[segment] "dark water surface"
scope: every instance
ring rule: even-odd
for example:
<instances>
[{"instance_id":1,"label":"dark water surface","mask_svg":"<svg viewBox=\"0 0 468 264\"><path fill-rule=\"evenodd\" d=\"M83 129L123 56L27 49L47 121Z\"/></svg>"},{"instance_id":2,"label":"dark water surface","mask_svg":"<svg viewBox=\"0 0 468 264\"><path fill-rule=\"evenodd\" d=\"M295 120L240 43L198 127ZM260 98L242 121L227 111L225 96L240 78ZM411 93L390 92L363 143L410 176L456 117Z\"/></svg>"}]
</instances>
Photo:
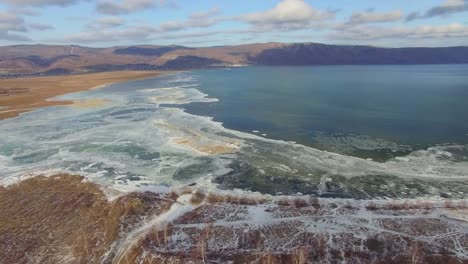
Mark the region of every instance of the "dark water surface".
<instances>
[{"instance_id":1,"label":"dark water surface","mask_svg":"<svg viewBox=\"0 0 468 264\"><path fill-rule=\"evenodd\" d=\"M150 79L114 84L105 88L64 95L54 99L79 101L96 100L102 103L89 107L74 105L45 107L0 122L0 185L16 183L23 175L52 175L63 172L82 175L114 192L149 190L194 184L205 191L239 190L273 194L307 194L324 197L366 199L371 198L418 198L425 197L468 198L468 65L440 65L435 66L341 66L319 67L256 67L191 71ZM295 141L302 144L294 144L286 141Z\"/></svg>"},{"instance_id":2,"label":"dark water surface","mask_svg":"<svg viewBox=\"0 0 468 264\"><path fill-rule=\"evenodd\" d=\"M421 149L440 144L468 144L468 65L399 66L323 66L301 67L255 67L207 70L195 72L199 77L199 90L220 101L209 105L195 103L185 107L190 113L215 117L215 121L221 121L227 128L249 132L256 130L270 138L293 141L313 147L358 156L382 159L405 154L415 149Z\"/></svg>"}]
</instances>

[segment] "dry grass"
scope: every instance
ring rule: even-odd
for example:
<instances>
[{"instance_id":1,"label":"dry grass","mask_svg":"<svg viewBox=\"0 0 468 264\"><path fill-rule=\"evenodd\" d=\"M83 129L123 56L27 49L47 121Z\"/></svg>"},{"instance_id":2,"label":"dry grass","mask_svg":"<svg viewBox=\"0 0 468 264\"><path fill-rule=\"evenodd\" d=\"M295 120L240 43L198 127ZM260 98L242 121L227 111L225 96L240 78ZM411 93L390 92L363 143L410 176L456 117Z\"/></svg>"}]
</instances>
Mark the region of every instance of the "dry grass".
<instances>
[{"instance_id":1,"label":"dry grass","mask_svg":"<svg viewBox=\"0 0 468 264\"><path fill-rule=\"evenodd\" d=\"M235 263L315 263L325 260L336 263L343 259L348 263L369 263L378 256L390 263L456 263L456 257L438 249L434 252L430 244L407 237L403 238L389 234L377 234L364 240L346 232L342 234L312 231L308 233L299 228L297 221L274 223L270 226L258 227L251 225L227 226L214 222L238 209L241 216L246 206L224 206L228 200L240 204L260 204L258 196L226 196L198 191L192 194L190 202L203 205L181 216L172 222L151 230L128 250L120 263L227 263L231 261ZM82 182L80 177L61 176L56 178L37 177L10 188L0 188L0 259L6 263L62 263L58 257L68 254L76 259L76 263L110 262L102 261L102 257L110 248L113 242L117 241L149 219L167 210L180 193L176 191L162 195L151 193L131 193L109 204L97 186ZM370 210L380 210L391 215L404 215L408 213L387 210L423 209L429 205L425 203L411 203L407 201L369 202L363 205ZM308 206L320 206L318 199L307 197L285 197L276 201L288 207L271 206L276 210L292 213L302 212L308 215L312 210L300 210ZM429 221L412 222L416 228L412 228L414 236L429 228L444 229L445 225L434 226ZM466 208L466 201L446 201L435 205L446 207L448 211ZM344 202L335 207L327 203L323 210L341 209L353 205ZM382 222L387 227L399 227L398 220L388 219ZM33 261L27 261L24 251L37 258ZM352 246L344 248L332 248L342 242ZM183 234L188 235L181 244L175 243ZM225 221L237 221L242 218L234 217ZM235 241L233 246L222 243ZM418 210L419 215L427 211ZM185 223L195 225L190 228Z\"/></svg>"},{"instance_id":2,"label":"dry grass","mask_svg":"<svg viewBox=\"0 0 468 264\"><path fill-rule=\"evenodd\" d=\"M365 208L368 210L372 211L376 210L380 209L379 208L376 203L375 203L371 201L371 202L368 203Z\"/></svg>"},{"instance_id":3,"label":"dry grass","mask_svg":"<svg viewBox=\"0 0 468 264\"><path fill-rule=\"evenodd\" d=\"M276 200L276 204L278 204L280 206L291 206L291 201L289 197L280 197L280 198Z\"/></svg>"},{"instance_id":4,"label":"dry grass","mask_svg":"<svg viewBox=\"0 0 468 264\"><path fill-rule=\"evenodd\" d=\"M181 196L177 193L178 192L172 191L167 194L167 198L172 200L175 201Z\"/></svg>"},{"instance_id":5,"label":"dry grass","mask_svg":"<svg viewBox=\"0 0 468 264\"><path fill-rule=\"evenodd\" d=\"M152 242L156 247L160 247L165 248L168 242L172 232L172 226L168 224L164 224L161 228L157 229L158 228L155 228L149 232L146 238L146 240L148 240Z\"/></svg>"},{"instance_id":6,"label":"dry grass","mask_svg":"<svg viewBox=\"0 0 468 264\"><path fill-rule=\"evenodd\" d=\"M320 207L320 202L318 198L317 197L309 196L308 201L308 203L312 206L317 208Z\"/></svg>"},{"instance_id":7,"label":"dry grass","mask_svg":"<svg viewBox=\"0 0 468 264\"><path fill-rule=\"evenodd\" d=\"M239 204L239 200L240 200L239 196L229 195L227 195L226 198L226 203L235 204Z\"/></svg>"},{"instance_id":8,"label":"dry grass","mask_svg":"<svg viewBox=\"0 0 468 264\"><path fill-rule=\"evenodd\" d=\"M368 202L365 209L372 210L376 210L380 209L387 210L397 210L395 211L404 210L418 210L416 209L430 210L441 206L448 209L464 209L468 208L468 202L465 200L457 201L449 200L445 200L440 206L437 202L429 201L421 201L411 202L407 200L403 201L390 201L379 205L372 201ZM348 208L348 205L344 206Z\"/></svg>"},{"instance_id":9,"label":"dry grass","mask_svg":"<svg viewBox=\"0 0 468 264\"><path fill-rule=\"evenodd\" d=\"M82 176L58 175L49 177L35 177L5 189L0 189L0 263L64 263L60 258L67 257L75 259L75 263L97 263L122 233L127 232L148 215L159 214L168 209L172 203L166 199L154 193L139 193L129 194L109 203L99 187L91 183L82 181ZM170 229L163 230L164 236L168 238ZM30 260L30 256L34 256L34 260Z\"/></svg>"},{"instance_id":10,"label":"dry grass","mask_svg":"<svg viewBox=\"0 0 468 264\"><path fill-rule=\"evenodd\" d=\"M194 192L196 193L193 193L190 199L190 203L194 205L196 205L200 204L205 200L206 196L206 194L202 192L198 191Z\"/></svg>"},{"instance_id":11,"label":"dry grass","mask_svg":"<svg viewBox=\"0 0 468 264\"><path fill-rule=\"evenodd\" d=\"M391 210L405 210L409 209L409 204L404 202L402 203L397 201L395 202L390 202L386 204L385 203L384 209Z\"/></svg>"},{"instance_id":12,"label":"dry grass","mask_svg":"<svg viewBox=\"0 0 468 264\"><path fill-rule=\"evenodd\" d=\"M242 196L241 198L240 196L239 203L241 205L258 205L259 202L257 198L256 197L252 197Z\"/></svg>"},{"instance_id":13,"label":"dry grass","mask_svg":"<svg viewBox=\"0 0 468 264\"><path fill-rule=\"evenodd\" d=\"M295 249L291 257L291 263L296 264L303 264L307 263L309 256L309 250L305 247L300 247Z\"/></svg>"},{"instance_id":14,"label":"dry grass","mask_svg":"<svg viewBox=\"0 0 468 264\"><path fill-rule=\"evenodd\" d=\"M226 194L228 195L217 194L215 193L211 193L207 195L206 201L209 203L213 204L226 203L230 204L247 205L253 205L264 204L268 202L268 201L270 201L263 197L259 196L255 196L241 195L241 196Z\"/></svg>"},{"instance_id":15,"label":"dry grass","mask_svg":"<svg viewBox=\"0 0 468 264\"><path fill-rule=\"evenodd\" d=\"M218 194L211 193L207 195L206 201L209 203L213 204L224 203L226 197L222 195Z\"/></svg>"},{"instance_id":16,"label":"dry grass","mask_svg":"<svg viewBox=\"0 0 468 264\"><path fill-rule=\"evenodd\" d=\"M316 208L320 208L319 198L310 196L306 198L302 197L294 197L296 198L290 197L280 197L280 198L276 200L276 203L281 206L291 206L297 208L303 208L311 206Z\"/></svg>"},{"instance_id":17,"label":"dry grass","mask_svg":"<svg viewBox=\"0 0 468 264\"><path fill-rule=\"evenodd\" d=\"M15 117L20 113L27 112L34 108L57 105L64 105L74 103L69 101L47 101L48 98L73 92L83 91L109 84L117 82L155 77L170 72L152 71L120 71L116 72L111 72L62 76L38 77L7 79L0 79L0 85L1 89L6 90L22 89L23 92L19 93L1 94L0 99L0 105L8 107L5 109L0 110L0 119Z\"/></svg>"},{"instance_id":18,"label":"dry grass","mask_svg":"<svg viewBox=\"0 0 468 264\"><path fill-rule=\"evenodd\" d=\"M277 264L278 262L275 257L271 251L268 250L262 254L259 260L259 263L262 264Z\"/></svg>"},{"instance_id":19,"label":"dry grass","mask_svg":"<svg viewBox=\"0 0 468 264\"><path fill-rule=\"evenodd\" d=\"M409 255L408 253L409 259L409 263L412 264L418 264L422 263L423 255L424 254L421 249L418 243L417 242L413 242L409 250Z\"/></svg>"},{"instance_id":20,"label":"dry grass","mask_svg":"<svg viewBox=\"0 0 468 264\"><path fill-rule=\"evenodd\" d=\"M415 209L424 209L429 210L434 208L434 204L431 202L427 201L424 201L420 202L414 203L412 207Z\"/></svg>"},{"instance_id":21,"label":"dry grass","mask_svg":"<svg viewBox=\"0 0 468 264\"><path fill-rule=\"evenodd\" d=\"M296 198L292 201L294 206L294 207L299 208L301 208L309 206L309 202L308 204L304 199L300 198Z\"/></svg>"}]
</instances>

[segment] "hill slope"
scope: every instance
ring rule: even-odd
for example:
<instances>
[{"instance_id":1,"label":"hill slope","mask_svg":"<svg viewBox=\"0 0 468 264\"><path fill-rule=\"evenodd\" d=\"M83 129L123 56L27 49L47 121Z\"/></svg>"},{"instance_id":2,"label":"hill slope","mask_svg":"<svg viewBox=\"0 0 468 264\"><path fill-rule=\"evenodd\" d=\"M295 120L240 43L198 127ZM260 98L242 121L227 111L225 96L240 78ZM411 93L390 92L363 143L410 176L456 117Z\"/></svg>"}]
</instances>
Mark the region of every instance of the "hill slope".
<instances>
[{"instance_id":1,"label":"hill slope","mask_svg":"<svg viewBox=\"0 0 468 264\"><path fill-rule=\"evenodd\" d=\"M45 74L63 74L117 70L187 69L239 65L339 65L344 64L348 65L381 64L439 64L468 63L468 47L420 48L382 48L367 46L345 46L310 43L289 44L275 43L197 48L189 48L181 46L156 46L152 45L99 48L92 48L73 45L62 46L40 45L24 45L0 47L0 76L15 76Z\"/></svg>"}]
</instances>

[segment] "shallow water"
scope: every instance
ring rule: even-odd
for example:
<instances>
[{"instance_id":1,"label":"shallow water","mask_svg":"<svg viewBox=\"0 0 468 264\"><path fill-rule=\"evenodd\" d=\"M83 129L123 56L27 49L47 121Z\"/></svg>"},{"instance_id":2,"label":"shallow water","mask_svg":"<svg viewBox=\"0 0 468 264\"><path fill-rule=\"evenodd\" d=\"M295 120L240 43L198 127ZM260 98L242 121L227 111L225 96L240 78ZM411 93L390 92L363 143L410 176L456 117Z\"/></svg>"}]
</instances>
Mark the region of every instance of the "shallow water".
<instances>
[{"instance_id":1,"label":"shallow water","mask_svg":"<svg viewBox=\"0 0 468 264\"><path fill-rule=\"evenodd\" d=\"M447 197L462 198L468 196L468 148L464 142L448 139L439 143L453 143L445 146L437 146L416 150L419 142L414 144L397 138L387 138L373 134L353 131L353 137L358 139L351 140L348 132L341 130L344 140L337 140L336 132L321 135L322 144L321 148L265 138L252 132L248 133L226 128L231 123L222 118L229 111L221 109L214 117L225 124L213 121L208 113L226 107L236 101L242 109L232 113L242 121L250 112L253 117L264 111L239 101L251 101L256 98L238 92L237 99L232 87L218 86L220 91L231 91L231 96L215 96L207 82L213 74L216 81L224 75L228 84L250 69L235 69L231 71L220 69L214 70L188 72L152 79L117 84L101 89L61 96L60 99L100 102L99 104L79 104L44 108L0 122L0 182L7 184L16 181L18 176L26 173L39 174L50 174L61 171L84 175L93 181L111 189L128 191L157 186L177 186L194 183L206 189L238 189L274 194L310 194L325 197L369 198L374 197L410 198L421 197ZM359 146L364 150L389 149L393 156L383 163L346 154L347 149ZM189 108L190 112L200 111L205 106L204 117L184 112L182 108ZM246 130L258 129L260 134L268 131L260 123ZM284 113L283 107L273 107L270 103L270 112ZM292 136L279 139L300 141ZM267 134L274 134L275 129L271 128ZM266 118L264 122L268 123L275 119ZM252 67L252 71L267 71ZM267 95L272 97L277 88ZM288 105L284 99L281 106ZM335 146L324 151L327 146Z\"/></svg>"}]
</instances>

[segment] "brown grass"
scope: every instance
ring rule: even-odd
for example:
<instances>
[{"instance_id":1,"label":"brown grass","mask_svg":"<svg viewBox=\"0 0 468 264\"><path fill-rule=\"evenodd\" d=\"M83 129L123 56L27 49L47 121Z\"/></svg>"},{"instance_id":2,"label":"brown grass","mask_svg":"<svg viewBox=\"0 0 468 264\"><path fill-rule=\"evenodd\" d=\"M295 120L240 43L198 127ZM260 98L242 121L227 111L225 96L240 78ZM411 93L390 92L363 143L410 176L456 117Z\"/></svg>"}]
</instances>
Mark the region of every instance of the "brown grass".
<instances>
[{"instance_id":1,"label":"brown grass","mask_svg":"<svg viewBox=\"0 0 468 264\"><path fill-rule=\"evenodd\" d=\"M51 177L35 177L5 189L0 189L0 263L64 263L66 257L73 258L75 263L97 263L119 237L121 233L131 228L146 215L151 215L163 212L169 208L171 203L161 199L155 194L140 193L126 195L111 203L107 199L99 187L91 183L83 182L81 177L66 175L59 175Z\"/></svg>"},{"instance_id":2,"label":"brown grass","mask_svg":"<svg viewBox=\"0 0 468 264\"><path fill-rule=\"evenodd\" d=\"M205 200L206 196L206 194L202 192L198 191L194 192L196 193L193 193L190 199L190 203L194 205L196 205L200 204Z\"/></svg>"},{"instance_id":3,"label":"brown grass","mask_svg":"<svg viewBox=\"0 0 468 264\"><path fill-rule=\"evenodd\" d=\"M259 204L259 200L255 197L253 197L241 196L239 200L239 204L242 205L255 205Z\"/></svg>"},{"instance_id":4,"label":"brown grass","mask_svg":"<svg viewBox=\"0 0 468 264\"><path fill-rule=\"evenodd\" d=\"M320 207L320 202L318 198L317 197L309 196L308 201L309 204L314 207Z\"/></svg>"},{"instance_id":5,"label":"brown grass","mask_svg":"<svg viewBox=\"0 0 468 264\"><path fill-rule=\"evenodd\" d=\"M214 204L223 203L225 200L225 196L217 194L211 193L207 195L206 201L209 203Z\"/></svg>"},{"instance_id":6,"label":"brown grass","mask_svg":"<svg viewBox=\"0 0 468 264\"><path fill-rule=\"evenodd\" d=\"M291 257L292 258L291 263L296 264L306 264L309 256L309 250L305 247L300 247L295 249Z\"/></svg>"},{"instance_id":7,"label":"brown grass","mask_svg":"<svg viewBox=\"0 0 468 264\"><path fill-rule=\"evenodd\" d=\"M287 197L283 197L279 198L276 202L278 205L283 206L291 206L291 200Z\"/></svg>"},{"instance_id":8,"label":"brown grass","mask_svg":"<svg viewBox=\"0 0 468 264\"><path fill-rule=\"evenodd\" d=\"M124 196L113 202L108 202L101 190L93 184L82 182L82 177L61 175L55 177L37 177L22 182L15 186L0 189L0 263L112 263L112 254L103 262L102 257L111 247L112 243L121 239L130 231L134 230L147 220L167 210L179 196L179 192L171 192L163 195L151 193L132 193ZM417 242L411 237L404 238L378 234L365 240L353 238L353 234L347 234L307 233L296 236L294 243L282 248L270 243L272 236L276 239L284 236L287 240L295 234L297 222L282 222L263 228L225 227L211 223L215 217L217 209L226 207L221 204L230 199L238 203L258 203L258 197L252 196L243 197L208 194L199 191L192 194L191 201L198 204L203 203L198 209L185 214L172 223L166 223L148 233L127 251L120 263L227 263L231 261L235 263L312 263L323 261L338 263L340 259L352 263L370 263L376 256L390 263L457 263L457 258L448 251L434 249L425 242ZM407 201L393 201L377 205L369 200L366 208L388 210L420 209L427 207L426 203L411 204ZM296 211L304 206L318 204L318 200L312 200L308 197L290 197L282 201L287 207L281 208L288 212ZM186 241L192 244L183 250L176 249L175 242L182 229L189 235ZM426 228L435 228L427 221L414 223L413 231L415 236ZM237 239L235 249L219 248L219 242L231 239ZM349 240L350 247L340 250L330 246L340 239ZM452 201L445 205L449 210L461 208L466 205L465 201ZM397 219L381 222L389 227L399 227ZM203 227L183 227L183 223L198 223ZM398 211L388 213L399 215ZM73 262L64 257L74 258ZM340 206L348 206L345 202Z\"/></svg>"},{"instance_id":9,"label":"brown grass","mask_svg":"<svg viewBox=\"0 0 468 264\"><path fill-rule=\"evenodd\" d=\"M160 229L155 228L149 232L145 239L152 242L155 246L160 247L166 247L172 232L172 227L170 224L166 224L159 228Z\"/></svg>"},{"instance_id":10,"label":"brown grass","mask_svg":"<svg viewBox=\"0 0 468 264\"><path fill-rule=\"evenodd\" d=\"M424 209L429 210L434 208L434 204L433 203L428 201L423 201L425 202L418 202L413 205L413 208L418 209Z\"/></svg>"},{"instance_id":11,"label":"brown grass","mask_svg":"<svg viewBox=\"0 0 468 264\"><path fill-rule=\"evenodd\" d=\"M365 208L368 210L373 211L379 209L379 208L375 203L371 201L371 202L368 203Z\"/></svg>"},{"instance_id":12,"label":"brown grass","mask_svg":"<svg viewBox=\"0 0 468 264\"><path fill-rule=\"evenodd\" d=\"M263 197L251 196L246 195L244 196L232 195L228 194L226 195L210 193L207 197L206 201L209 203L215 204L222 203L234 204L243 205L255 205L267 203L269 200Z\"/></svg>"},{"instance_id":13,"label":"brown grass","mask_svg":"<svg viewBox=\"0 0 468 264\"><path fill-rule=\"evenodd\" d=\"M292 197L282 197L277 200L276 201L277 204L281 206L291 206L297 208L303 208L311 206L316 208L320 207L319 198L310 196L306 198L302 197L290 198Z\"/></svg>"},{"instance_id":14,"label":"brown grass","mask_svg":"<svg viewBox=\"0 0 468 264\"><path fill-rule=\"evenodd\" d=\"M66 101L47 101L48 98L73 92L88 90L100 86L117 82L155 77L170 72L152 71L119 71L117 72L111 72L75 75L63 76L35 77L8 79L0 79L0 105L8 108L0 110L0 119L2 119L14 117L21 113L29 111L35 108L48 106L72 104L74 102ZM8 91L13 91L21 89L22 93L12 93Z\"/></svg>"},{"instance_id":15,"label":"brown grass","mask_svg":"<svg viewBox=\"0 0 468 264\"><path fill-rule=\"evenodd\" d=\"M231 195L227 195L226 198L226 203L235 204L239 204L239 197L237 196Z\"/></svg>"},{"instance_id":16,"label":"brown grass","mask_svg":"<svg viewBox=\"0 0 468 264\"><path fill-rule=\"evenodd\" d=\"M293 203L294 207L299 208L301 208L309 206L309 202L308 204L304 199L300 198L295 198L293 201Z\"/></svg>"},{"instance_id":17,"label":"brown grass","mask_svg":"<svg viewBox=\"0 0 468 264\"><path fill-rule=\"evenodd\" d=\"M180 196L177 192L173 191L169 192L167 195L168 199L170 199L174 201L176 201Z\"/></svg>"},{"instance_id":18,"label":"brown grass","mask_svg":"<svg viewBox=\"0 0 468 264\"><path fill-rule=\"evenodd\" d=\"M409 263L412 264L418 264L423 263L422 260L424 255L418 243L419 242L413 242L410 247L408 257L409 255Z\"/></svg>"},{"instance_id":19,"label":"brown grass","mask_svg":"<svg viewBox=\"0 0 468 264\"><path fill-rule=\"evenodd\" d=\"M267 250L268 251L264 252L260 258L259 263L262 264L274 264L278 263L278 262L275 257L271 251Z\"/></svg>"}]
</instances>

